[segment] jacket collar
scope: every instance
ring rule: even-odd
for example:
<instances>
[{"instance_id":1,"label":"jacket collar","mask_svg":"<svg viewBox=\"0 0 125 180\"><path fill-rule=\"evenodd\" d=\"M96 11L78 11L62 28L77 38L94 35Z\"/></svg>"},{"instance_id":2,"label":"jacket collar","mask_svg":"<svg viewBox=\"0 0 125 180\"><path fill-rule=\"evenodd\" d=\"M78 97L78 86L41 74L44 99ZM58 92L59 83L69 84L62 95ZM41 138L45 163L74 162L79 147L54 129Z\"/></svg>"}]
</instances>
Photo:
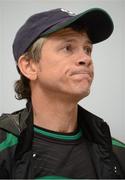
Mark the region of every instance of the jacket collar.
<instances>
[{"instance_id":1,"label":"jacket collar","mask_svg":"<svg viewBox=\"0 0 125 180\"><path fill-rule=\"evenodd\" d=\"M81 128L82 128L84 136L91 142L93 142L99 144L104 145L108 144L108 148L110 143L111 146L111 137L109 129L109 127L106 122L105 122L100 118L86 110L80 106L78 104L78 123ZM25 109L18 111L15 112L11 114L3 114L0 118L0 127L12 133L18 137L25 128L26 130L30 123L31 124L33 125L33 119L32 114L33 114L32 110L32 106L31 102L28 102Z\"/></svg>"},{"instance_id":2,"label":"jacket collar","mask_svg":"<svg viewBox=\"0 0 125 180\"><path fill-rule=\"evenodd\" d=\"M91 142L93 142L97 144L104 145L108 144L108 148L110 144L110 148L112 147L111 142L111 136L110 132L109 127L106 122L105 122L99 117L91 113L83 108L79 106L78 109L78 122L80 126L83 130L83 133L86 138Z\"/></svg>"},{"instance_id":3,"label":"jacket collar","mask_svg":"<svg viewBox=\"0 0 125 180\"><path fill-rule=\"evenodd\" d=\"M107 179L116 178L116 175L113 170L112 157L112 148L111 137L109 127L106 122L105 122L100 118L93 114L80 107L79 106L78 113L78 119L80 126L83 130L83 134L88 140L88 149L97 174L97 177L100 179Z\"/></svg>"},{"instance_id":4,"label":"jacket collar","mask_svg":"<svg viewBox=\"0 0 125 180\"><path fill-rule=\"evenodd\" d=\"M25 109L20 110L12 113L13 114L2 114L2 116L0 118L0 128L1 128L7 131L12 133L13 134L17 136L19 136L22 131L27 127L27 122L32 113L32 109L31 102L28 102ZM29 121L32 121L32 117L31 120Z\"/></svg>"}]
</instances>

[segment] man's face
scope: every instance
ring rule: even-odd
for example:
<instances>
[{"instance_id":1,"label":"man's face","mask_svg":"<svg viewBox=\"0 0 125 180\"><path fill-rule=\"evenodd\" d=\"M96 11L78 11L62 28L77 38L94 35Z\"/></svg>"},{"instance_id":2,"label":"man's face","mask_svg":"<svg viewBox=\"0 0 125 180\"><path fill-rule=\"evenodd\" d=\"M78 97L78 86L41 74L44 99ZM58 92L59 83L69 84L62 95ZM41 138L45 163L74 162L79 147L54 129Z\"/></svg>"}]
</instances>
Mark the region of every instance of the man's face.
<instances>
[{"instance_id":1,"label":"man's face","mask_svg":"<svg viewBox=\"0 0 125 180\"><path fill-rule=\"evenodd\" d=\"M65 98L73 100L78 101L85 97L89 94L90 90L90 88L93 78L93 66L91 56L92 49L92 45L86 33L84 32L80 33L75 31L70 28L68 28L55 33L54 33L48 37L46 41L44 43L41 52L41 58L38 64L37 84L38 86L41 90L41 92L48 93L48 95L53 95L56 97L61 98Z\"/></svg>"}]
</instances>

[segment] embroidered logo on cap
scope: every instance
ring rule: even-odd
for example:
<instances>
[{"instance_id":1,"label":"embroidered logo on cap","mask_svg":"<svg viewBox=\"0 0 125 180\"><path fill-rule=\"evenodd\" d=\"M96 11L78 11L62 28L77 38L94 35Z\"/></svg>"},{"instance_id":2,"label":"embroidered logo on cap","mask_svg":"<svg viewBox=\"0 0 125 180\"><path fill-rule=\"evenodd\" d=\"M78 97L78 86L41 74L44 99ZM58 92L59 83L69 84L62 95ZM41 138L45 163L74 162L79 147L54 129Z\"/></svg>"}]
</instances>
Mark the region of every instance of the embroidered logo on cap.
<instances>
[{"instance_id":1,"label":"embroidered logo on cap","mask_svg":"<svg viewBox=\"0 0 125 180\"><path fill-rule=\"evenodd\" d=\"M75 16L77 14L75 13L74 13L68 10L61 8L61 11L65 12L71 16Z\"/></svg>"}]
</instances>

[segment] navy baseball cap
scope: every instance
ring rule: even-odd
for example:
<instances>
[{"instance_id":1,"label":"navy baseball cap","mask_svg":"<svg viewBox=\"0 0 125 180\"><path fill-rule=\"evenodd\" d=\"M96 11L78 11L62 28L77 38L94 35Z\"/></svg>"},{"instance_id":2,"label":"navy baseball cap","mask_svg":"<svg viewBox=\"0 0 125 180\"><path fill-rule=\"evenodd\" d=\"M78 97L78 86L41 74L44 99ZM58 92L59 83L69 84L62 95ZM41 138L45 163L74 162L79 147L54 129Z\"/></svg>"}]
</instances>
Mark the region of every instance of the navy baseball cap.
<instances>
[{"instance_id":1,"label":"navy baseball cap","mask_svg":"<svg viewBox=\"0 0 125 180\"><path fill-rule=\"evenodd\" d=\"M76 15L76 14L73 13L64 9L58 8L59 9L55 9L35 14L28 18L28 19L18 31L15 37L13 44L13 52L15 60L18 61L19 57L25 53L28 49L38 38L43 37L60 30L66 27L70 26L74 24L77 26L77 23L81 28L83 25L83 28L86 27L89 33L89 37L93 44L100 42L107 39L112 33L114 28L114 26L112 20L110 16L105 10L98 8L93 8Z\"/></svg>"}]
</instances>

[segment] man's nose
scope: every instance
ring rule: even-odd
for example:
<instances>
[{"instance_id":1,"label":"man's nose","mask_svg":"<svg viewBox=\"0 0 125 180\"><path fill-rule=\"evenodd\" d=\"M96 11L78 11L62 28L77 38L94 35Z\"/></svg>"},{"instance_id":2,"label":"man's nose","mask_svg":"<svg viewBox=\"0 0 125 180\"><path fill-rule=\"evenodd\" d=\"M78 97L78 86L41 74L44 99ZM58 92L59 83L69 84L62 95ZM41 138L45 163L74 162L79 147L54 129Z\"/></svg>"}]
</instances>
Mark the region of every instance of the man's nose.
<instances>
[{"instance_id":1,"label":"man's nose","mask_svg":"<svg viewBox=\"0 0 125 180\"><path fill-rule=\"evenodd\" d=\"M76 65L79 66L80 65L89 66L93 63L92 62L91 56L87 55L86 53L82 52L76 61Z\"/></svg>"}]
</instances>

